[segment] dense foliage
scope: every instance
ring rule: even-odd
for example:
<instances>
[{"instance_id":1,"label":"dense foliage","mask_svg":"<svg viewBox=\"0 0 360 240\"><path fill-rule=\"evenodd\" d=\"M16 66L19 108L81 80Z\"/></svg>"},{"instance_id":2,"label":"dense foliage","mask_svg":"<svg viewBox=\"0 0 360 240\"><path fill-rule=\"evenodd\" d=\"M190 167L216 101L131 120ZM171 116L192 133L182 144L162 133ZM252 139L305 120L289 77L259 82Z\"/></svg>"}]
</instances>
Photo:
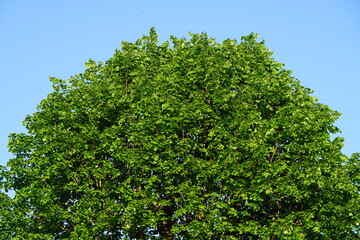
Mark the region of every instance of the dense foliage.
<instances>
[{"instance_id":1,"label":"dense foliage","mask_svg":"<svg viewBox=\"0 0 360 240\"><path fill-rule=\"evenodd\" d=\"M1 194L0 239L277 239L355 239L359 237L359 154L348 158L341 153L342 139L331 136L339 131L333 124L340 114L322 104L285 69L271 57L272 53L252 33L238 42L230 39L219 43L205 34L191 34L190 39L171 37L169 42L158 44L156 32L152 28L150 34L133 43L125 42L105 64L88 61L85 72L65 80L51 78L55 90L40 103L37 112L25 118L26 134L14 134L10 136L9 147L14 156L2 170L1 189L15 191L14 199Z\"/></svg>"}]
</instances>

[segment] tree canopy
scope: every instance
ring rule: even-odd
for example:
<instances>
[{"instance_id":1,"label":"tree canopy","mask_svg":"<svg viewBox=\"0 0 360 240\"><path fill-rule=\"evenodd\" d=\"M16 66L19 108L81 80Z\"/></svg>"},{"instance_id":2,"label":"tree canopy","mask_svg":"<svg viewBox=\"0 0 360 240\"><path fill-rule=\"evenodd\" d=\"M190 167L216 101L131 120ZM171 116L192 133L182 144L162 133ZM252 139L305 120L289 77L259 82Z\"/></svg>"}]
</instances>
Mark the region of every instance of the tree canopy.
<instances>
[{"instance_id":1,"label":"tree canopy","mask_svg":"<svg viewBox=\"0 0 360 240\"><path fill-rule=\"evenodd\" d=\"M149 34L132 43L124 42L111 58L104 63L88 60L85 71L67 80L51 78L54 91L40 103L36 112L26 117L24 124L29 132L10 135L9 149L15 155L1 171L1 189L15 191L13 199L2 193L0 211L0 239L277 239L354 239L360 237L359 200L359 153L348 157L341 152L343 138L333 136L340 131L334 124L340 114L317 100L310 89L303 87L282 64L275 61L263 41L258 41L255 33L242 37L240 41L228 39L220 43L204 34L190 34L189 39L172 37L161 45L153 27Z\"/></svg>"}]
</instances>

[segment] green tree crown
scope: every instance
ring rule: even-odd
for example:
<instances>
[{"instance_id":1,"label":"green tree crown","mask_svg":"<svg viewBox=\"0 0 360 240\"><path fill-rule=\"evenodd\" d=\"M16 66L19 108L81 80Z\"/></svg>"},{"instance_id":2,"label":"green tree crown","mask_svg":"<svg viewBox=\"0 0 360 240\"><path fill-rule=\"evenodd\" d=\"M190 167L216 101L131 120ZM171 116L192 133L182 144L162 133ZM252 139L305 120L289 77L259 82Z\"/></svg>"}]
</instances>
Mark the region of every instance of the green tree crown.
<instances>
[{"instance_id":1,"label":"green tree crown","mask_svg":"<svg viewBox=\"0 0 360 240\"><path fill-rule=\"evenodd\" d=\"M229 39L219 43L205 33L190 35L190 39L171 37L169 41L159 44L156 32L152 27L149 35L141 38L134 43L123 42L120 50L116 50L114 56L104 63L88 60L85 72L65 80L52 78L54 91L39 104L37 112L25 118L24 124L29 131L25 134L10 134L9 149L15 155L1 171L1 189L15 191L14 199L1 194L0 221L0 238L5 239L268 239L359 239L359 153L347 158L341 151L343 139L331 137L340 130L333 125L340 115L311 95L312 91L302 86L281 63L276 62L262 40L257 42L257 35L251 34L238 41Z\"/></svg>"}]
</instances>

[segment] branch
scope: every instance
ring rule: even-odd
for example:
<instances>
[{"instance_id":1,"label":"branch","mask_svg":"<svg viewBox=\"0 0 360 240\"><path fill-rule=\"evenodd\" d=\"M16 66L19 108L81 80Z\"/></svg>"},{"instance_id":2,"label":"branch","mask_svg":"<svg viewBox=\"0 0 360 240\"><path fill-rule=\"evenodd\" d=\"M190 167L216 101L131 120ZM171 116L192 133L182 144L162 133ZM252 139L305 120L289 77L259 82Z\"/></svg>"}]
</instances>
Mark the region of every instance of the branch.
<instances>
[{"instance_id":1,"label":"branch","mask_svg":"<svg viewBox=\"0 0 360 240\"><path fill-rule=\"evenodd\" d=\"M15 207L21 210L26 213L27 213L36 218L41 219L40 217L34 214L33 214L30 212L20 207Z\"/></svg>"}]
</instances>

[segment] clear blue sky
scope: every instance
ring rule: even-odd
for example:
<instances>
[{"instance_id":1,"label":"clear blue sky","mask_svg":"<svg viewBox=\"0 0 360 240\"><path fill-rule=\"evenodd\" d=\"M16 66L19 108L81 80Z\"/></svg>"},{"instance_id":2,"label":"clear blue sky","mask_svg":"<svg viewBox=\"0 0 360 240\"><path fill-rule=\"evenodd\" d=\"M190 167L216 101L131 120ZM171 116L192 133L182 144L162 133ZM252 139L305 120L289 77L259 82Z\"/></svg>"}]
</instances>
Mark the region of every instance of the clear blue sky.
<instances>
[{"instance_id":1,"label":"clear blue sky","mask_svg":"<svg viewBox=\"0 0 360 240\"><path fill-rule=\"evenodd\" d=\"M316 91L314 95L333 109L344 114L336 124L343 132L339 135L346 139L343 151L347 155L360 151L360 105L360 0L304 0L300 1L272 0L233 1L227 0L216 1L208 0L152 0L100 0L60 0L0 0L0 114L0 164L4 165L11 156L7 151L8 134L14 132L25 132L22 122L26 115L34 113L38 103L52 91L49 77L68 78L83 71L85 62L90 58L96 61L106 61L120 45L121 41L134 41L149 31L150 27L155 26L161 41L168 40L169 36L186 37L188 32L199 33L204 31L219 41L229 38L237 39L252 32L257 32L273 52L276 60L286 64L286 68L294 71L293 76L299 79L303 85Z\"/></svg>"}]
</instances>

